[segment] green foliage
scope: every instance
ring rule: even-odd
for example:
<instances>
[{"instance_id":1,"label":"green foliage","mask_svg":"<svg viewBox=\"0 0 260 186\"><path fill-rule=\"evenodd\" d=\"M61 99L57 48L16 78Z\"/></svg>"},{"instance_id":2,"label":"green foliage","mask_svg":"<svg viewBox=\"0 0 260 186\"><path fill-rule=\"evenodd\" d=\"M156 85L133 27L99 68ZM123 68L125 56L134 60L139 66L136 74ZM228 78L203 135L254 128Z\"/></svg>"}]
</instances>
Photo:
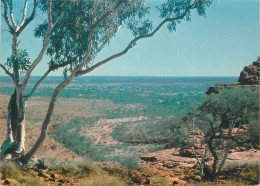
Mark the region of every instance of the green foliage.
<instances>
[{"instance_id":1,"label":"green foliage","mask_svg":"<svg viewBox=\"0 0 260 186\"><path fill-rule=\"evenodd\" d=\"M212 3L212 1L196 1L176 0L170 0L160 5L162 6L157 6L157 10L159 10L161 19L162 18L170 18L181 17L186 10L187 14L180 19L177 20L177 22L174 18L167 26L168 30L171 31L176 31L176 24L180 23L183 20L190 21L191 19L191 14L190 16L191 9L196 9L199 16L205 16L206 14L206 8L210 6Z\"/></svg>"},{"instance_id":2,"label":"green foliage","mask_svg":"<svg viewBox=\"0 0 260 186\"><path fill-rule=\"evenodd\" d=\"M163 144L168 143L170 139L170 135L168 132L171 126L169 122L162 119L151 118L150 120L141 121L135 122L126 122L119 125L111 132L111 136L115 139L121 142L129 143L146 144Z\"/></svg>"},{"instance_id":3,"label":"green foliage","mask_svg":"<svg viewBox=\"0 0 260 186\"><path fill-rule=\"evenodd\" d=\"M64 13L59 22L55 27L52 33L50 43L47 52L51 57L50 67L53 68L57 65L68 63L71 66L66 70L70 70L82 61L89 45L90 33L91 29L103 15L109 12L110 16L100 23L94 33L92 42L92 46L89 59L93 58L101 45L109 41L112 37L117 32L119 27L124 24L129 24L130 26L133 21L132 20L140 22L141 26L136 25L128 27L132 30L139 30L133 32L139 32L136 34L146 33L149 29L147 28L151 27L151 23L146 21L142 22L142 18L149 12L142 1L131 1L133 2L126 1L122 2L120 6L116 10L115 7L119 2L115 0L103 1L57 1L53 3L53 7L52 12L57 16L59 12L64 11ZM35 29L35 37L44 37L47 30L47 22L46 22ZM43 1L41 8L46 11L47 7L46 2Z\"/></svg>"},{"instance_id":4,"label":"green foliage","mask_svg":"<svg viewBox=\"0 0 260 186\"><path fill-rule=\"evenodd\" d=\"M16 68L19 70L20 70L20 74L24 74L30 66L31 63L30 60L28 53L26 50L18 49L17 54L15 55L10 55L12 56L7 58L7 62L5 64L9 69Z\"/></svg>"},{"instance_id":5,"label":"green foliage","mask_svg":"<svg viewBox=\"0 0 260 186\"><path fill-rule=\"evenodd\" d=\"M259 92L244 88L233 88L231 89L225 89L219 92L219 94L211 94L205 97L201 105L196 112L191 112L187 114L184 121L193 122L197 120L201 121L195 125L205 133L204 141L213 157L212 171L203 165L202 169L206 168L209 175L203 175L213 180L214 180L221 170L225 162L228 150L232 147L245 145L250 142L254 146L258 146L259 144ZM235 133L234 128L238 128ZM219 164L219 162L223 162L223 164ZM223 150L225 151L218 151Z\"/></svg>"},{"instance_id":6,"label":"green foliage","mask_svg":"<svg viewBox=\"0 0 260 186\"><path fill-rule=\"evenodd\" d=\"M61 143L66 147L70 149L76 153L82 156L86 156L92 158L97 156L97 153L93 147L92 149L91 142L88 138L87 138L83 136L79 135L80 127L81 126L88 122L85 121L85 122L79 119L75 119L77 120L72 120L71 122L64 126L57 125L55 128L56 130L52 137L60 143ZM90 122L92 121L87 121Z\"/></svg>"},{"instance_id":7,"label":"green foliage","mask_svg":"<svg viewBox=\"0 0 260 186\"><path fill-rule=\"evenodd\" d=\"M245 141L250 139L252 145L255 146L259 143L259 97L259 91L253 91L249 89L245 88L234 88L232 89L226 89L222 90L219 94L212 94L206 97L199 108L200 113L199 117L204 118L204 123L200 127L206 133L206 137L210 138L218 132L220 133L220 140L223 132L223 129L231 127L236 127L240 128L242 125L246 125L249 130L250 131L246 133L242 130L236 137L238 141ZM215 140L213 146L216 148L222 144L223 144L223 141Z\"/></svg>"},{"instance_id":8,"label":"green foliage","mask_svg":"<svg viewBox=\"0 0 260 186\"><path fill-rule=\"evenodd\" d=\"M259 164L251 164L247 166L242 170L242 171L240 175L241 182L242 180L244 184L245 183L249 185L258 185L259 183Z\"/></svg>"},{"instance_id":9,"label":"green foliage","mask_svg":"<svg viewBox=\"0 0 260 186\"><path fill-rule=\"evenodd\" d=\"M132 33L133 37L145 36L152 33L153 25L153 16L148 15L152 12L148 2L142 1L137 1L127 0L123 1L113 0L105 0L101 1L91 0L87 1L53 1L52 12L54 20L62 11L64 12L60 18L58 24L54 27L51 38L47 53L51 58L49 65L54 71L59 66L64 66L69 65L65 69L64 76L78 64L82 62L83 58L87 51L89 45L91 30L96 23L100 20L102 20L95 29L92 39L92 46L88 60L90 61L94 59L96 55L104 45L110 42L111 38L115 36L121 26ZM160 17L164 19L171 19L168 25L168 29L171 31L175 30L176 24L180 23L182 20L190 21L191 10L193 9L197 10L198 15L205 15L206 8L211 4L211 0L202 1L190 0L170 0L157 6L157 10L160 14ZM46 22L38 26L35 31L35 36L43 38L46 34L48 25L46 20ZM46 1L40 1L39 6L43 12L47 12L47 5ZM89 68L89 64L86 64L86 68ZM110 14L107 18L103 16ZM130 47L134 47L135 43Z\"/></svg>"},{"instance_id":10,"label":"green foliage","mask_svg":"<svg viewBox=\"0 0 260 186\"><path fill-rule=\"evenodd\" d=\"M243 124L249 124L250 117L252 113L257 112L259 109L259 93L256 91L252 91L246 88L236 88L227 90L227 89L223 90L218 94L212 94L207 97L205 99L200 107L200 109L203 113L210 114L216 119L221 121L223 126L224 126L228 127L231 121L237 125L235 126L239 126Z\"/></svg>"},{"instance_id":11,"label":"green foliage","mask_svg":"<svg viewBox=\"0 0 260 186\"><path fill-rule=\"evenodd\" d=\"M171 137L170 144L173 147L182 147L186 146L190 144L189 141L189 130L190 128L188 123L181 121L183 122L176 120L175 121L170 124L172 124L170 136Z\"/></svg>"},{"instance_id":12,"label":"green foliage","mask_svg":"<svg viewBox=\"0 0 260 186\"><path fill-rule=\"evenodd\" d=\"M140 160L138 156L139 155L131 155L129 156L111 156L111 157L106 159L106 161L118 162L124 166L130 169L139 169L141 168L139 164L139 160Z\"/></svg>"},{"instance_id":13,"label":"green foliage","mask_svg":"<svg viewBox=\"0 0 260 186\"><path fill-rule=\"evenodd\" d=\"M259 119L252 119L251 121L250 119L249 126L249 132L252 146L257 149L259 148L259 142L260 138L259 133L260 130Z\"/></svg>"}]
</instances>

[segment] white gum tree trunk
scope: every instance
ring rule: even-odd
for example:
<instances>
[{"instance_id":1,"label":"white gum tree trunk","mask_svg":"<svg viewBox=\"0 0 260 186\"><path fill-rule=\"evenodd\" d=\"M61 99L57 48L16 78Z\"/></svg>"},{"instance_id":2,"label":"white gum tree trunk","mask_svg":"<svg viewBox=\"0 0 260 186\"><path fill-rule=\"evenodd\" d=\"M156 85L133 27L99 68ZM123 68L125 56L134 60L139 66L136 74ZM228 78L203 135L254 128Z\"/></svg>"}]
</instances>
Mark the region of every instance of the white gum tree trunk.
<instances>
[{"instance_id":1,"label":"white gum tree trunk","mask_svg":"<svg viewBox=\"0 0 260 186\"><path fill-rule=\"evenodd\" d=\"M25 146L24 148L25 142L25 106L23 100L22 90L21 87L18 87L16 90L16 100L18 115L17 119L16 136L15 147L14 149L15 153L21 154L21 153L25 151Z\"/></svg>"},{"instance_id":2,"label":"white gum tree trunk","mask_svg":"<svg viewBox=\"0 0 260 186\"><path fill-rule=\"evenodd\" d=\"M12 95L9 102L8 107L7 124L7 131L6 138L4 142L1 147L1 158L4 158L5 154L6 154L8 149L12 148L13 144L14 144L14 140L12 126L12 111L11 106L13 97L15 96L13 95Z\"/></svg>"},{"instance_id":3,"label":"white gum tree trunk","mask_svg":"<svg viewBox=\"0 0 260 186\"><path fill-rule=\"evenodd\" d=\"M1 147L1 158L5 158L6 157L11 158L10 155L16 154L16 156L20 154L24 153L25 149L25 105L24 103L22 94L21 89L16 89L10 99L8 106L7 127L7 131L6 138L4 142Z\"/></svg>"}]
</instances>

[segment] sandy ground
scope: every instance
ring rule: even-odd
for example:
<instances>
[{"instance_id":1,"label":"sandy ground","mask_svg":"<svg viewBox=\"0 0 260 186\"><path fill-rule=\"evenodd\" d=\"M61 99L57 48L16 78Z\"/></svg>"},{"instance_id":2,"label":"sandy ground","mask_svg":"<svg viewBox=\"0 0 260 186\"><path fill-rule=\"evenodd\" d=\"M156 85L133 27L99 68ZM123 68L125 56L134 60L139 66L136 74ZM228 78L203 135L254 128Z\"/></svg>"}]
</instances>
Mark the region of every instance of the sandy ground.
<instances>
[{"instance_id":1,"label":"sandy ground","mask_svg":"<svg viewBox=\"0 0 260 186\"><path fill-rule=\"evenodd\" d=\"M55 107L53 115L52 120L49 127L49 132L53 132L53 126L58 124L63 125L67 124L69 121L77 118L86 119L90 118L94 118L101 115L101 111L120 107L107 100L86 99L80 98L79 99L73 98L68 99L64 98L58 98ZM48 108L49 98L45 97L34 97L26 103L26 150L30 149L40 135L41 124L44 119L46 112ZM110 134L116 126L125 122L131 122L145 120L148 118L142 117L131 117L129 118L105 119L101 119L96 122L94 126L87 126L83 127L80 134L89 138L90 138L94 145L103 145L107 146L121 143L115 140L114 140ZM53 139L48 136L44 143L36 154L37 157L57 157L62 161L68 162L77 159L78 155L71 151L65 148L60 144ZM0 145L4 142L6 134L6 123L7 109L9 98L9 96L5 95L0 95L1 104L0 107ZM130 107L135 105L129 105ZM120 153L124 153L123 151Z\"/></svg>"}]
</instances>

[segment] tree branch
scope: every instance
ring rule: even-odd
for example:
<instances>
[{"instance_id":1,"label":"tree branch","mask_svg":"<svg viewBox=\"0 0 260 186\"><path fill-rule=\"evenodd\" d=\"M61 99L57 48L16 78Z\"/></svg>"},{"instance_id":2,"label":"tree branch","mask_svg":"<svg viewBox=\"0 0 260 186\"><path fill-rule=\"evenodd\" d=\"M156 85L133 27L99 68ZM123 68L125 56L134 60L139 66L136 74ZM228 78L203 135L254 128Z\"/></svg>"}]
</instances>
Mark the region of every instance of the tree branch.
<instances>
[{"instance_id":1,"label":"tree branch","mask_svg":"<svg viewBox=\"0 0 260 186\"><path fill-rule=\"evenodd\" d=\"M34 0L34 5L33 10L30 16L28 17L30 18L26 18L26 13L24 8L24 17L23 17L24 19L20 24L18 28L16 30L17 35L19 35L28 24L34 19L36 12L36 10L38 2L37 0ZM25 4L25 8L27 9L26 2Z\"/></svg>"},{"instance_id":2,"label":"tree branch","mask_svg":"<svg viewBox=\"0 0 260 186\"><path fill-rule=\"evenodd\" d=\"M88 73L92 71L102 65L103 65L108 62L125 54L130 50L137 41L142 39L149 38L155 35L160 29L163 25L169 22L171 22L184 18L190 9L193 8L193 5L192 5L188 7L187 8L184 13L180 16L173 18L165 18L150 34L144 35L139 36L130 41L126 48L122 51L107 58L102 61L101 61L97 63L91 67L85 70L79 71L76 75L76 76L80 76Z\"/></svg>"},{"instance_id":3,"label":"tree branch","mask_svg":"<svg viewBox=\"0 0 260 186\"><path fill-rule=\"evenodd\" d=\"M28 5L28 0L25 0L25 2L23 12L23 17L19 25L20 28L24 23L25 23L27 11Z\"/></svg>"},{"instance_id":4,"label":"tree branch","mask_svg":"<svg viewBox=\"0 0 260 186\"><path fill-rule=\"evenodd\" d=\"M61 11L58 15L54 23L53 22L53 27L55 27L55 26L58 22L60 18L64 12L65 11Z\"/></svg>"},{"instance_id":5,"label":"tree branch","mask_svg":"<svg viewBox=\"0 0 260 186\"><path fill-rule=\"evenodd\" d=\"M12 2L8 1L7 3L10 9L9 14L10 12L10 17L12 25L13 25L13 29L14 27L16 31L17 25L14 18L13 11L13 6Z\"/></svg>"},{"instance_id":6,"label":"tree branch","mask_svg":"<svg viewBox=\"0 0 260 186\"><path fill-rule=\"evenodd\" d=\"M15 80L13 78L13 74L8 71L5 67L4 65L0 64L1 67L9 77L13 80Z\"/></svg>"},{"instance_id":7,"label":"tree branch","mask_svg":"<svg viewBox=\"0 0 260 186\"><path fill-rule=\"evenodd\" d=\"M47 135L47 129L49 124L51 120L51 116L52 116L55 104L56 99L60 92L72 81L75 76L75 75L85 64L90 53L92 46L92 39L94 32L96 28L106 17L110 15L111 11L110 13L108 12L98 20L96 24L95 23L91 29L89 40L87 53L85 55L82 63L75 68L71 73L69 77L68 77L60 84L56 87L53 94L52 93L51 101L50 101L47 113L43 122L40 136L34 145L30 150L30 151L23 156L20 160L24 163L27 163L29 160L31 158L41 145L45 139ZM121 1L120 2L116 7L116 8L120 5Z\"/></svg>"},{"instance_id":8,"label":"tree branch","mask_svg":"<svg viewBox=\"0 0 260 186\"><path fill-rule=\"evenodd\" d=\"M30 93L26 96L25 97L25 101L29 101L28 100L34 92L38 87L43 80L49 75L49 73L59 68L64 67L70 64L71 63L67 62L62 64L50 66L49 68L45 73L40 79L34 86Z\"/></svg>"},{"instance_id":9,"label":"tree branch","mask_svg":"<svg viewBox=\"0 0 260 186\"><path fill-rule=\"evenodd\" d=\"M3 15L8 27L11 34L13 35L15 32L15 31L11 24L10 23L10 22L7 15L8 9L8 5L6 1L7 0L3 0L1 1L4 5L4 14Z\"/></svg>"},{"instance_id":10,"label":"tree branch","mask_svg":"<svg viewBox=\"0 0 260 186\"><path fill-rule=\"evenodd\" d=\"M219 174L223 167L225 163L228 153L232 140L227 140L227 143L223 158L222 159L218 169L217 174ZM229 137L232 136L232 132L235 125L233 121L230 122L232 123L229 123L228 135ZM222 133L219 134L222 135Z\"/></svg>"},{"instance_id":11,"label":"tree branch","mask_svg":"<svg viewBox=\"0 0 260 186\"><path fill-rule=\"evenodd\" d=\"M44 39L44 43L42 48L40 52L37 57L26 72L24 80L22 84L22 89L23 91L27 84L29 79L32 72L39 63L41 60L48 46L50 39L51 34L53 27L51 21L52 20L50 15L49 15L51 12L51 4L52 0L48 0L48 20L49 22L47 32Z\"/></svg>"},{"instance_id":12,"label":"tree branch","mask_svg":"<svg viewBox=\"0 0 260 186\"><path fill-rule=\"evenodd\" d=\"M52 70L50 69L48 69L44 75L39 79L41 80L38 80L38 81L34 86L30 93L26 96L25 97L24 101L27 102L25 101L29 101L28 100L32 95L36 89L37 89L40 84L48 75Z\"/></svg>"}]
</instances>

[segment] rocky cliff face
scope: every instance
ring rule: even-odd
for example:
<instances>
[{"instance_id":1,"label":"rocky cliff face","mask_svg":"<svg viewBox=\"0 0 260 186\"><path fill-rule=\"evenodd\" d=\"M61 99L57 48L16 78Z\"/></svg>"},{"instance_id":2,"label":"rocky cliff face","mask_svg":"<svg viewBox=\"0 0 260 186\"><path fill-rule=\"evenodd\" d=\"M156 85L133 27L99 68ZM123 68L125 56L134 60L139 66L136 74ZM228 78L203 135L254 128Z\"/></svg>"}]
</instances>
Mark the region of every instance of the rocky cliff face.
<instances>
[{"instance_id":1,"label":"rocky cliff face","mask_svg":"<svg viewBox=\"0 0 260 186\"><path fill-rule=\"evenodd\" d=\"M260 70L260 60L254 62L252 62L254 63L248 66L244 67L245 68L241 71L240 76L238 80L238 84L243 85L259 85L260 79L259 80Z\"/></svg>"},{"instance_id":2,"label":"rocky cliff face","mask_svg":"<svg viewBox=\"0 0 260 186\"><path fill-rule=\"evenodd\" d=\"M244 87L252 89L252 90L256 90L258 87L260 83L260 61L258 58L258 60L252 63L251 65L245 66L243 70L241 71L239 79L237 84L216 84L215 86L209 87L206 93L208 95L214 93L219 93L219 90L228 88L239 87Z\"/></svg>"}]
</instances>

